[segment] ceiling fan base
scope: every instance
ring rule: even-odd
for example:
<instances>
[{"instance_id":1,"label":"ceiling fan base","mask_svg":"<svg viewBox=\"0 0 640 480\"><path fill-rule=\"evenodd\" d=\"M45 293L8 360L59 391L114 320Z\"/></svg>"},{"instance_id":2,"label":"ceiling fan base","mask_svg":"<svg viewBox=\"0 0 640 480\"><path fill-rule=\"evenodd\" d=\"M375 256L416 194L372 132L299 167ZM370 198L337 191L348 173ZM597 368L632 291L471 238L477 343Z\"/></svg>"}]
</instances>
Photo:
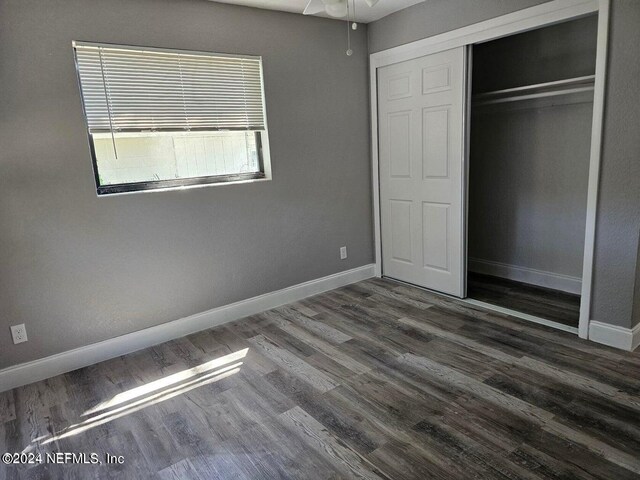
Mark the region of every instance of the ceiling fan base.
<instances>
[{"instance_id":1,"label":"ceiling fan base","mask_svg":"<svg viewBox=\"0 0 640 480\"><path fill-rule=\"evenodd\" d=\"M312 15L325 12L330 16L334 18L345 18L348 14L347 2L350 0L310 0L302 13L308 15ZM371 7L375 6L379 0L365 0L368 6Z\"/></svg>"},{"instance_id":2,"label":"ceiling fan base","mask_svg":"<svg viewBox=\"0 0 640 480\"><path fill-rule=\"evenodd\" d=\"M310 0L306 6L303 12L304 15L312 15L324 12L325 8L324 3L320 0Z\"/></svg>"}]
</instances>

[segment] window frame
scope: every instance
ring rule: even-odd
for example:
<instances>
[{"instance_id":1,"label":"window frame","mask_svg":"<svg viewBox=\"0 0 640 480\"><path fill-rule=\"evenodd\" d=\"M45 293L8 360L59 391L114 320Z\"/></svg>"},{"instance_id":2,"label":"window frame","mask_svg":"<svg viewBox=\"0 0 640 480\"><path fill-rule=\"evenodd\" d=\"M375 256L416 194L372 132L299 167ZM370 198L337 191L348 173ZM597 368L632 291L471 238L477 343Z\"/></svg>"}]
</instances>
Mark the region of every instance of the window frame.
<instances>
[{"instance_id":1,"label":"window frame","mask_svg":"<svg viewBox=\"0 0 640 480\"><path fill-rule=\"evenodd\" d=\"M104 196L158 191L177 190L208 186L237 184L272 180L265 95L262 56L256 55L234 54L203 51L129 45L101 43L73 40L72 46L75 69L83 116L88 139L97 196ZM258 172L253 172L232 174L191 177L178 179L156 180L137 182L101 185L97 159L93 135L90 130L76 51L76 44L110 48L118 48L136 50L145 50L171 53L238 58L247 58L259 60L260 70L260 80L264 125L264 130L250 130L239 128L216 129L208 128L193 128L187 131L196 132L231 131L254 132L258 156ZM136 132L167 132L166 128L152 130L132 130Z\"/></svg>"}]
</instances>

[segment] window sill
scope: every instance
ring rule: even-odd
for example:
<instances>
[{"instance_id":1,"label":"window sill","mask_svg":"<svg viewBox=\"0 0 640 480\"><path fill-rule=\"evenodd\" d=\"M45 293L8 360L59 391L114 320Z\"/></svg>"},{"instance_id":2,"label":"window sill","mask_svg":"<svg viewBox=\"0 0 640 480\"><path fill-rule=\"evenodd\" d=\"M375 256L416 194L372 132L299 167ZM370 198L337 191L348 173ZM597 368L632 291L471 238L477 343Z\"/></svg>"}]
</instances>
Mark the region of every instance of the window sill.
<instances>
[{"instance_id":1,"label":"window sill","mask_svg":"<svg viewBox=\"0 0 640 480\"><path fill-rule=\"evenodd\" d=\"M171 180L132 183L102 186L98 186L97 193L98 197L129 194L191 189L212 186L228 185L259 182L270 181L271 177L262 172L258 172L253 174L244 174L193 178L189 179Z\"/></svg>"}]
</instances>

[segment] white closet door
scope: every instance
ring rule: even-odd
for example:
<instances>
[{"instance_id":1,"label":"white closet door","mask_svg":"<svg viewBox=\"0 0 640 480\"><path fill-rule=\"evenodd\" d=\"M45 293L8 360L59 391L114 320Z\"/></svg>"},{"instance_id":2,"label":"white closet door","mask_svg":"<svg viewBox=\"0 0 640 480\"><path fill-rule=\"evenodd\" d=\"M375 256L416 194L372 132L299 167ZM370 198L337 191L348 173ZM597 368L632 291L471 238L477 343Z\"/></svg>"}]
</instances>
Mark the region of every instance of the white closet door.
<instances>
[{"instance_id":1,"label":"white closet door","mask_svg":"<svg viewBox=\"0 0 640 480\"><path fill-rule=\"evenodd\" d=\"M466 49L462 47L378 69L379 158L383 275L460 297L464 296L464 209L463 194L466 75Z\"/></svg>"}]
</instances>

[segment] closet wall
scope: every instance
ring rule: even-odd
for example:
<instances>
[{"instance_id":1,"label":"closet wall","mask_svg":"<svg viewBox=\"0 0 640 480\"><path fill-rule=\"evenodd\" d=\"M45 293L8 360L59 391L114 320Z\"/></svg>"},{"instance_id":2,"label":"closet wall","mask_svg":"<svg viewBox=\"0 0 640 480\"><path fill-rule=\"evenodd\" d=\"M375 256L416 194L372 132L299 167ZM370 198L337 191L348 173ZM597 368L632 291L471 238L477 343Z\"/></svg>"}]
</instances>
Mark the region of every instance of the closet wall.
<instances>
[{"instance_id":1,"label":"closet wall","mask_svg":"<svg viewBox=\"0 0 640 480\"><path fill-rule=\"evenodd\" d=\"M582 271L592 111L591 95L558 97L553 102L519 101L493 106L473 107L471 121L469 194L469 271L485 271L499 263L514 269L535 269L556 276L574 277L578 288ZM597 17L592 16L474 46L473 55L473 94L590 75L595 73Z\"/></svg>"},{"instance_id":2,"label":"closet wall","mask_svg":"<svg viewBox=\"0 0 640 480\"><path fill-rule=\"evenodd\" d=\"M637 160L640 149L640 136L636 135L640 127L640 91L637 87L640 69L640 4L637 0L610 0L610 13L603 136L596 222L591 319L629 329L640 322L640 289L634 291L634 285L640 285L639 239L640 235L640 164ZM402 10L368 25L369 53L373 53L544 3L546 0L445 0L430 0Z\"/></svg>"}]
</instances>

